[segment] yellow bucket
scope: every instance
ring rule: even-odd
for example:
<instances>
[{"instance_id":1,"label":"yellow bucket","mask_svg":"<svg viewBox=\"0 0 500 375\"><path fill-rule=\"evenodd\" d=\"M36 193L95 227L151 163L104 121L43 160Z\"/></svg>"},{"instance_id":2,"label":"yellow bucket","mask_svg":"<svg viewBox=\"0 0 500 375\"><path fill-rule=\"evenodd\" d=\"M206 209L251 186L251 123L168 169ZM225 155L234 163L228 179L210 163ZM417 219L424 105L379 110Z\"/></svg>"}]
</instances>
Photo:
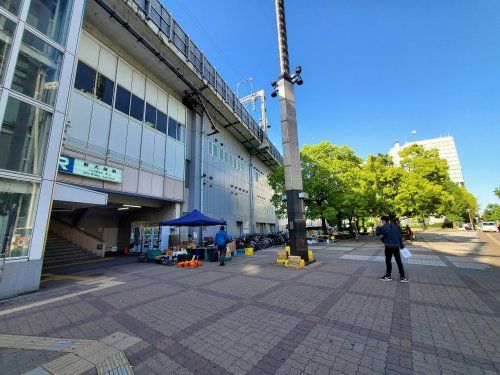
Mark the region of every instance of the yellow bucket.
<instances>
[{"instance_id":1,"label":"yellow bucket","mask_svg":"<svg viewBox=\"0 0 500 375\"><path fill-rule=\"evenodd\" d=\"M312 261L314 259L313 256L313 252L312 250L308 250L308 261Z\"/></svg>"},{"instance_id":2,"label":"yellow bucket","mask_svg":"<svg viewBox=\"0 0 500 375\"><path fill-rule=\"evenodd\" d=\"M254 249L252 248L245 248L245 255L248 256L252 256L254 252Z\"/></svg>"}]
</instances>

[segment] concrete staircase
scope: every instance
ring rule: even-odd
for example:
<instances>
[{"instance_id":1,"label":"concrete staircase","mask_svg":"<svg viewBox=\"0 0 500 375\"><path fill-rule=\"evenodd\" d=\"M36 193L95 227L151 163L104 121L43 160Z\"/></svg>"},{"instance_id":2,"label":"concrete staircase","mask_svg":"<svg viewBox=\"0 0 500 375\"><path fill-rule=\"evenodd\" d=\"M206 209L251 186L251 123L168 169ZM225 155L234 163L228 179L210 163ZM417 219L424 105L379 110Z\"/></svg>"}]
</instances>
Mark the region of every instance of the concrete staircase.
<instances>
[{"instance_id":1,"label":"concrete staircase","mask_svg":"<svg viewBox=\"0 0 500 375\"><path fill-rule=\"evenodd\" d=\"M50 232L48 234L43 263L43 266L51 266L74 262L77 262L94 259L99 259L99 257L90 253L76 245Z\"/></svg>"}]
</instances>

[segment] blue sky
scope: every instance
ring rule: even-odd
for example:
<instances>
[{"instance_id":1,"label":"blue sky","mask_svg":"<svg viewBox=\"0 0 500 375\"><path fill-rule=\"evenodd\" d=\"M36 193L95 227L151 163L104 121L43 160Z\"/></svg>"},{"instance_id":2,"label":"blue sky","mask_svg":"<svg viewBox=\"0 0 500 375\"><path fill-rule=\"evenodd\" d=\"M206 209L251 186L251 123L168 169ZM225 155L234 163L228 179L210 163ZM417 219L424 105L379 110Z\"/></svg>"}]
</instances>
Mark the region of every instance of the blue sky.
<instances>
[{"instance_id":1,"label":"blue sky","mask_svg":"<svg viewBox=\"0 0 500 375\"><path fill-rule=\"evenodd\" d=\"M347 144L361 156L388 151L395 141L413 140L411 129L417 130L417 139L452 135L455 139L468 189L477 196L482 205L492 202L499 203L491 191L500 184L500 1L496 0L320 0L312 1L286 0L286 10L291 66L302 65L304 85L296 88L298 124L301 144L311 144L326 140L339 144ZM274 6L272 0L163 0L165 5L234 90L237 82L252 75L255 90L263 88L270 94L270 84L279 74ZM281 150L278 103L268 95L268 111L271 123L270 138ZM240 93L249 93L249 86L241 86Z\"/></svg>"}]
</instances>

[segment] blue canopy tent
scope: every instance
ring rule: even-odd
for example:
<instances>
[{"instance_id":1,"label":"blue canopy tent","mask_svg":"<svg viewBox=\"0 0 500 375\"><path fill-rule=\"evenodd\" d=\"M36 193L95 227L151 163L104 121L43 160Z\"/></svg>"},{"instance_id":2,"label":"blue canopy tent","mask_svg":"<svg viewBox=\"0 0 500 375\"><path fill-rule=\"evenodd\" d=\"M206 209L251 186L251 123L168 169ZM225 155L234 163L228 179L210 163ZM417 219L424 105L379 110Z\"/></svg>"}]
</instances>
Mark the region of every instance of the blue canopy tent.
<instances>
[{"instance_id":1,"label":"blue canopy tent","mask_svg":"<svg viewBox=\"0 0 500 375\"><path fill-rule=\"evenodd\" d=\"M201 227L219 225L227 225L226 221L214 219L207 216L200 212L200 211L196 209L182 217L176 219L165 221L159 223L160 226L174 226L179 227L183 226L188 227ZM200 239L203 244L202 230L201 228Z\"/></svg>"},{"instance_id":2,"label":"blue canopy tent","mask_svg":"<svg viewBox=\"0 0 500 375\"><path fill-rule=\"evenodd\" d=\"M203 214L198 210L196 209L182 217L176 219L160 222L159 225L164 226L177 226L198 227L220 225L226 225L226 221L222 220L213 219Z\"/></svg>"}]
</instances>

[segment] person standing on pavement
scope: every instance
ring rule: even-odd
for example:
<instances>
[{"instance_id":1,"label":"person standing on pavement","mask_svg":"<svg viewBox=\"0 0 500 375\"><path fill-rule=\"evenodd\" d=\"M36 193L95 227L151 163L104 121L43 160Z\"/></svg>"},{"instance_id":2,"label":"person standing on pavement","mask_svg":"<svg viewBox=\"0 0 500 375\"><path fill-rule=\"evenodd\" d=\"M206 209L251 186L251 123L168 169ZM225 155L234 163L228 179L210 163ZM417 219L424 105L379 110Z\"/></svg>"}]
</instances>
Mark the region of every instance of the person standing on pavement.
<instances>
[{"instance_id":1,"label":"person standing on pavement","mask_svg":"<svg viewBox=\"0 0 500 375\"><path fill-rule=\"evenodd\" d=\"M220 259L220 266L224 266L224 261L226 254L227 248L227 244L233 241L232 240L232 239L225 230L225 226L221 226L219 231L217 232L215 236L214 241L215 244L218 248Z\"/></svg>"},{"instance_id":2,"label":"person standing on pavement","mask_svg":"<svg viewBox=\"0 0 500 375\"><path fill-rule=\"evenodd\" d=\"M385 275L381 277L381 280L386 281L391 281L392 279L391 275L392 271L392 255L395 259L400 273L400 281L404 283L408 282L408 280L405 276L403 265L401 260L400 249L404 248L401 232L397 226L392 222L388 216L382 216L381 219L382 225L376 228L376 236L382 236L381 239L385 246L385 251L386 271Z\"/></svg>"}]
</instances>

